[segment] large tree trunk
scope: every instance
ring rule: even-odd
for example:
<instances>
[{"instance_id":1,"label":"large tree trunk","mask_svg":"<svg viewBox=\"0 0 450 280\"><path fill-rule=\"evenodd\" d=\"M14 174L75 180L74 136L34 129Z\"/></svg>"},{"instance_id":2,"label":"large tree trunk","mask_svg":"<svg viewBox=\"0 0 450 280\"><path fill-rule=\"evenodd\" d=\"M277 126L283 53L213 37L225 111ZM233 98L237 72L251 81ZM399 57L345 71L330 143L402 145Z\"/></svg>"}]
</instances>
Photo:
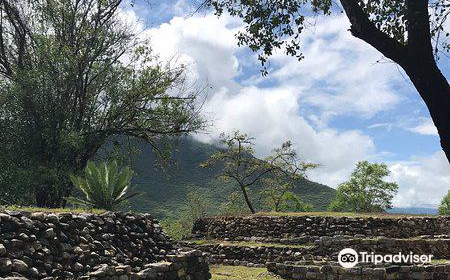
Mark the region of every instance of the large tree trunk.
<instances>
[{"instance_id":1,"label":"large tree trunk","mask_svg":"<svg viewBox=\"0 0 450 280\"><path fill-rule=\"evenodd\" d=\"M434 60L426 62L420 59L416 59L412 64L404 68L428 108L435 126L437 127L440 138L442 148L449 162L450 162L450 85L437 66Z\"/></svg>"}]
</instances>

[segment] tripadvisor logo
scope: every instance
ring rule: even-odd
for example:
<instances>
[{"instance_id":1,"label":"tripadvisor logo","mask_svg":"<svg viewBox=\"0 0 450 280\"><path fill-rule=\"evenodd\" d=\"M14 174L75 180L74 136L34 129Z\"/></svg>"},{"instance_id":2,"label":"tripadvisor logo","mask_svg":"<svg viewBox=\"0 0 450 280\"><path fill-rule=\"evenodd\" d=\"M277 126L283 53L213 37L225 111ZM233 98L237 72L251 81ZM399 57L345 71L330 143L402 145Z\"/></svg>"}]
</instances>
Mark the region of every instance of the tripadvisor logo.
<instances>
[{"instance_id":1,"label":"tripadvisor logo","mask_svg":"<svg viewBox=\"0 0 450 280\"><path fill-rule=\"evenodd\" d=\"M345 268L352 268L358 264L358 258L359 260L358 254L355 250L348 248L341 250L338 256L338 261L341 266Z\"/></svg>"},{"instance_id":2,"label":"tripadvisor logo","mask_svg":"<svg viewBox=\"0 0 450 280\"><path fill-rule=\"evenodd\" d=\"M407 255L400 253L394 255L390 254L386 255L381 255L373 253L361 252L359 254L354 250L350 248L346 248L341 251L338 255L338 261L341 266L345 268L352 268L356 266L360 262L369 263L373 263L377 265L381 263L429 263L432 261L433 255L416 255L411 252Z\"/></svg>"}]
</instances>

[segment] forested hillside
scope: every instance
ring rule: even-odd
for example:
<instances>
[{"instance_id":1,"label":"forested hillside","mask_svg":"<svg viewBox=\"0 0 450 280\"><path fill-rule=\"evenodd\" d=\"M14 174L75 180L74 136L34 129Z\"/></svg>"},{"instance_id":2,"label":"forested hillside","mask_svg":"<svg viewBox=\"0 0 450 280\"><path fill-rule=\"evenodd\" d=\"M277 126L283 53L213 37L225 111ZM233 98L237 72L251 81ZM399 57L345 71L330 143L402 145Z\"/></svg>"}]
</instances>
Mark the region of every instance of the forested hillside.
<instances>
[{"instance_id":1,"label":"forested hillside","mask_svg":"<svg viewBox=\"0 0 450 280\"><path fill-rule=\"evenodd\" d=\"M133 157L132 168L137 173L134 180L135 188L141 195L135 198L130 201L130 207L135 210L148 212L160 217L176 214L185 201L187 193L195 189L200 189L211 197L215 206L226 200L230 193L236 190L231 183L226 183L216 178L218 169L204 169L199 167L199 164L208 158L218 148L213 145L202 143L189 138L179 140L171 157L172 164L164 171L160 168L155 168L155 158L150 146L142 142L138 142L134 145L140 150L139 154ZM335 193L334 189L327 186L304 179L296 181L295 192L299 195L304 202L312 204L316 210L325 210Z\"/></svg>"}]
</instances>

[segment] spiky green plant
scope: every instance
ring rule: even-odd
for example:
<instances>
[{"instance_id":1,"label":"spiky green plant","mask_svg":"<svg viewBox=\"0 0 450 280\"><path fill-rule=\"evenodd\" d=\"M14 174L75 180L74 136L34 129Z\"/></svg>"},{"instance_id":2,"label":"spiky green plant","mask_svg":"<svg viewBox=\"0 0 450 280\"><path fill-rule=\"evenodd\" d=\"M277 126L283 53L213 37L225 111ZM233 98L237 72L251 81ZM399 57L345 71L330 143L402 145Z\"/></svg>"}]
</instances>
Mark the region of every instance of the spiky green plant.
<instances>
[{"instance_id":1,"label":"spiky green plant","mask_svg":"<svg viewBox=\"0 0 450 280\"><path fill-rule=\"evenodd\" d=\"M83 176L79 176L71 175L70 178L73 184L84 193L86 199L82 199L74 197L67 197L66 199L70 204L86 206L92 208L102 209L110 211L114 210L117 206L126 200L136 195L136 193L130 194L131 182L133 174L129 167L124 167L119 171L117 162L115 161L109 163L104 162L97 165L90 161L85 168Z\"/></svg>"}]
</instances>

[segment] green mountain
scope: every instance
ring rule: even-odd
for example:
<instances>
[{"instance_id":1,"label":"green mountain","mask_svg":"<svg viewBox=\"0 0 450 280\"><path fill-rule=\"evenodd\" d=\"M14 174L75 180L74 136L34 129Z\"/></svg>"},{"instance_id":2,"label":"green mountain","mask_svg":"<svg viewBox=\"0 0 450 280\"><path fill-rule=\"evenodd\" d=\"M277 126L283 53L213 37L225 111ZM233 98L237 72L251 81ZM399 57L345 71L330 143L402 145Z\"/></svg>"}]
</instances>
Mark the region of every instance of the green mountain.
<instances>
[{"instance_id":1,"label":"green mountain","mask_svg":"<svg viewBox=\"0 0 450 280\"><path fill-rule=\"evenodd\" d=\"M135 190L142 194L130 200L130 205L133 210L149 212L160 218L168 215L175 216L185 202L186 195L197 188L208 193L217 207L233 192L238 189L231 183L225 183L217 179L218 169L208 169L200 168L199 164L209 158L218 148L214 145L202 143L190 138L182 138L175 145L175 151L170 155L173 163L163 170L159 169L151 147L143 142L132 143L141 151L138 155L133 156L132 167L136 174L134 180ZM303 201L313 205L315 210L325 210L335 194L335 190L327 186L304 179L296 181L294 192L300 196Z\"/></svg>"}]
</instances>

